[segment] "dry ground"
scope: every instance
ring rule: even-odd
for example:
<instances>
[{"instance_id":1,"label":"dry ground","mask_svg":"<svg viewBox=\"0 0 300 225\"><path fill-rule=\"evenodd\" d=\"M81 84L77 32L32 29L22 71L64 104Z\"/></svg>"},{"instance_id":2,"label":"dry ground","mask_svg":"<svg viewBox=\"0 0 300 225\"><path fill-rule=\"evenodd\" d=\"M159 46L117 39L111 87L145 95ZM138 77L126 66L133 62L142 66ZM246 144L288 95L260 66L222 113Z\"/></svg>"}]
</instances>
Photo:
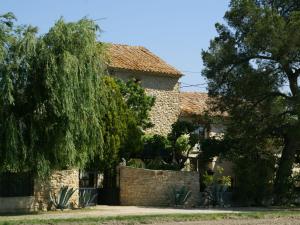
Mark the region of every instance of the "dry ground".
<instances>
[{"instance_id":1,"label":"dry ground","mask_svg":"<svg viewBox=\"0 0 300 225\"><path fill-rule=\"evenodd\" d=\"M142 222L118 221L102 222L96 223L98 222L81 222L77 223L75 222L59 223L55 223L55 225L110 225L136 225L140 224L147 225L145 224L154 225L300 225L300 218L286 217L282 218L264 219L232 219L210 220L197 221L179 222ZM50 225L54 224L50 222L51 223L46 223L38 224L34 223L34 225L46 225L44 224ZM24 223L29 225L32 223Z\"/></svg>"},{"instance_id":2,"label":"dry ground","mask_svg":"<svg viewBox=\"0 0 300 225\"><path fill-rule=\"evenodd\" d=\"M64 212L59 211L43 213L27 215L4 215L0 216L0 225L32 224L39 225L94 225L98 224L113 225L133 225L142 224L165 225L253 225L300 225L300 209L279 209L267 209L251 208L223 210L209 209L181 209L159 208L112 206L98 206L90 209L63 211Z\"/></svg>"},{"instance_id":3,"label":"dry ground","mask_svg":"<svg viewBox=\"0 0 300 225\"><path fill-rule=\"evenodd\" d=\"M51 211L46 213L23 215L12 215L6 216L4 215L0 216L0 222L6 220L31 220L44 219L42 220L51 219L62 219L77 218L81 218L90 217L88 218L96 217L119 216L131 216L150 215L173 214L200 214L223 213L238 213L244 211L239 209L234 210L232 209L225 210L207 209L183 209L165 208L149 207L127 206L109 206L99 205L97 206L82 210L75 210L55 211ZM256 210L255 208L251 210Z\"/></svg>"}]
</instances>

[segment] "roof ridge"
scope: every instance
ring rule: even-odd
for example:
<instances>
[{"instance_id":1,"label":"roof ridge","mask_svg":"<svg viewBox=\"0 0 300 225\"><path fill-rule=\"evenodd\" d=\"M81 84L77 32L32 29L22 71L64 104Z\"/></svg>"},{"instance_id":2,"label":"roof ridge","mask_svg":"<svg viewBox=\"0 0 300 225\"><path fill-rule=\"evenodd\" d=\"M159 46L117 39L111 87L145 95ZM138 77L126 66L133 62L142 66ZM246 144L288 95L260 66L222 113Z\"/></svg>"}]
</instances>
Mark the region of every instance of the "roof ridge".
<instances>
[{"instance_id":1,"label":"roof ridge","mask_svg":"<svg viewBox=\"0 0 300 225\"><path fill-rule=\"evenodd\" d=\"M117 46L132 47L139 48L143 48L149 50L147 48L141 45L132 45L120 43L107 42L103 42L101 43Z\"/></svg>"},{"instance_id":2,"label":"roof ridge","mask_svg":"<svg viewBox=\"0 0 300 225\"><path fill-rule=\"evenodd\" d=\"M124 44L107 43L108 45L108 55L110 59L109 66L112 68L116 68L128 70L149 72L152 73L159 73L167 75L167 76L180 77L183 75L182 72L177 69L169 64L164 60L145 47L143 46L135 46Z\"/></svg>"}]
</instances>

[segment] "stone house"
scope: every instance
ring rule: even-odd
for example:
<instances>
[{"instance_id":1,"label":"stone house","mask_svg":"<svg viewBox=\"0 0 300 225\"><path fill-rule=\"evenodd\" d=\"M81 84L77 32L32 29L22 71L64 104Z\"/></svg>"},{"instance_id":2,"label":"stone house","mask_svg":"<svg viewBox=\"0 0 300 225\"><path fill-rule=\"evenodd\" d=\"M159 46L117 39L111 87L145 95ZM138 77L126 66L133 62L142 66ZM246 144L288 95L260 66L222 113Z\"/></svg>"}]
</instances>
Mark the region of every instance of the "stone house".
<instances>
[{"instance_id":1,"label":"stone house","mask_svg":"<svg viewBox=\"0 0 300 225\"><path fill-rule=\"evenodd\" d=\"M171 125L178 120L188 121L198 125L197 133L205 138L212 137L221 137L224 131L224 127L221 123L207 124L203 118L206 111L208 102L208 94L199 92L180 92L179 81L182 75L182 73L145 48L140 46L133 46L117 44L108 44L107 51L109 60L108 67L109 74L116 77L124 80L133 79L137 80L145 89L148 95L155 96L156 100L155 104L150 113L150 117L154 127L148 130L146 133L166 135L171 131ZM216 163L218 159L214 159L211 166L213 170L218 165L226 167L226 171L230 171L227 165L223 165L223 163ZM190 154L191 160L195 161L199 151L196 150Z\"/></svg>"},{"instance_id":2,"label":"stone house","mask_svg":"<svg viewBox=\"0 0 300 225\"><path fill-rule=\"evenodd\" d=\"M224 127L221 123L207 124L203 118L206 111L208 102L208 94L199 92L180 92L179 81L183 74L144 47L138 46L133 46L117 44L107 44L108 60L109 58L108 67L109 74L116 77L124 80L133 79L137 80L145 89L148 94L156 97L156 102L150 113L150 117L154 127L148 130L146 133L166 135L171 131L171 125L178 120L188 121L198 125L198 129L195 131L205 138L212 137L222 137L224 131ZM230 164L218 161L216 157L210 166L214 171L217 165L225 168L226 174L231 174ZM197 157L199 150L195 149L190 155L193 162L197 165Z\"/></svg>"},{"instance_id":3,"label":"stone house","mask_svg":"<svg viewBox=\"0 0 300 225\"><path fill-rule=\"evenodd\" d=\"M209 109L208 105L209 103L209 98L207 93L201 92L180 92L180 112L179 119L183 121L193 122L191 123L198 125L198 130L199 134L203 136L203 138L214 137L221 138L225 130L225 128L223 124L219 122L212 122L208 123L205 117Z\"/></svg>"},{"instance_id":4,"label":"stone house","mask_svg":"<svg viewBox=\"0 0 300 225\"><path fill-rule=\"evenodd\" d=\"M179 100L179 80L182 75L182 73L145 48L140 46L133 46L117 44L108 44L107 48L108 58L109 59L108 68L109 74L116 77L124 80L133 79L140 82L141 86L145 88L146 93L156 98L155 104L150 113L151 122L154 124L154 127L146 131L151 134L159 134L166 135L171 131L171 126L177 119L180 113Z\"/></svg>"},{"instance_id":5,"label":"stone house","mask_svg":"<svg viewBox=\"0 0 300 225\"><path fill-rule=\"evenodd\" d=\"M195 92L180 92L180 114L179 119L185 121L189 121L198 126L197 133L204 138L211 138L213 137L218 139L223 137L225 130L225 126L221 121L217 119L212 122L208 123L205 117L209 109L208 105L209 103L209 97L207 93ZM217 167L222 167L224 170L223 175L228 176L233 176L232 163L221 159L217 157L215 157L212 162L208 165L209 169L216 173ZM197 157L201 149L200 145L199 148L195 148L190 155L191 159L191 163L198 164ZM221 116L227 116L225 114ZM193 166L197 168L199 166Z\"/></svg>"}]
</instances>

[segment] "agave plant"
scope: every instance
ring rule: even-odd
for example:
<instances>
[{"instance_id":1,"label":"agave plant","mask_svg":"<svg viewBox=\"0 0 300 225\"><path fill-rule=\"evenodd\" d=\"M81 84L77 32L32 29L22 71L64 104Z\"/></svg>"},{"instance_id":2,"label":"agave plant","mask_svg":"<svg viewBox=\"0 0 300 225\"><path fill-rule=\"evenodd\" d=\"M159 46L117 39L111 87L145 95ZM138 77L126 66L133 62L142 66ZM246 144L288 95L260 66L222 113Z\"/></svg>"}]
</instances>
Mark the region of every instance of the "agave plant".
<instances>
[{"instance_id":1,"label":"agave plant","mask_svg":"<svg viewBox=\"0 0 300 225\"><path fill-rule=\"evenodd\" d=\"M228 188L228 186L220 184L214 183L213 184L207 187L204 191L203 201L203 205L210 206L214 206L225 207L225 205L224 196Z\"/></svg>"},{"instance_id":2,"label":"agave plant","mask_svg":"<svg viewBox=\"0 0 300 225\"><path fill-rule=\"evenodd\" d=\"M85 189L84 190L79 192L79 203L80 207L84 208L90 205L94 201L97 196L97 194L93 194L92 191L93 190Z\"/></svg>"},{"instance_id":3,"label":"agave plant","mask_svg":"<svg viewBox=\"0 0 300 225\"><path fill-rule=\"evenodd\" d=\"M172 204L176 206L183 206L191 196L192 192L187 188L184 186L178 188L174 186L172 186L169 194L169 198Z\"/></svg>"},{"instance_id":4,"label":"agave plant","mask_svg":"<svg viewBox=\"0 0 300 225\"><path fill-rule=\"evenodd\" d=\"M201 204L205 206L212 206L225 207L225 201L224 199L228 189L231 185L231 180L230 176L222 176L223 170L223 168L219 167L217 169L217 173L214 175L208 175L206 172L203 177L203 182L206 186L206 187L201 198Z\"/></svg>"},{"instance_id":5,"label":"agave plant","mask_svg":"<svg viewBox=\"0 0 300 225\"><path fill-rule=\"evenodd\" d=\"M69 208L70 204L69 199L70 201L70 199L77 189L70 188L67 186L62 186L57 194L50 192L50 201L56 209L65 210L63 209Z\"/></svg>"}]
</instances>

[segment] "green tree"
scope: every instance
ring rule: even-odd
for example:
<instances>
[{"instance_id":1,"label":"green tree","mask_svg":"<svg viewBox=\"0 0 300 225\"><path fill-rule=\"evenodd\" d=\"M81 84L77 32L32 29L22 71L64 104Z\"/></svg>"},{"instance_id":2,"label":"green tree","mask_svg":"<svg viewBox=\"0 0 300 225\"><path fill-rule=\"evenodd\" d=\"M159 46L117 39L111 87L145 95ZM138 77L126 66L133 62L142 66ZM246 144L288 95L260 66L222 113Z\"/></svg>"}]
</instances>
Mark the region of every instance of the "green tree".
<instances>
[{"instance_id":1,"label":"green tree","mask_svg":"<svg viewBox=\"0 0 300 225\"><path fill-rule=\"evenodd\" d=\"M168 134L168 138L171 144L173 163L177 164L180 169L184 168L186 162L188 158L190 152L197 143L199 143L200 139L199 135L194 133L197 127L197 125L187 121L181 121L179 120L172 124L172 129L170 133Z\"/></svg>"},{"instance_id":2,"label":"green tree","mask_svg":"<svg viewBox=\"0 0 300 225\"><path fill-rule=\"evenodd\" d=\"M1 22L1 33L6 34L6 38L2 39L3 59L0 63L1 89L0 134L1 139L0 148L1 171L10 171L33 170L37 173L44 173L52 169L60 168L81 167L103 149L103 127L100 122L104 111L107 99L103 98L103 83L100 79L105 69L102 58L102 51L97 42L97 27L92 20L83 19L76 23L65 23L61 18L45 35L38 37L36 33L37 29L29 26L13 26L13 17L5 18L10 20Z\"/></svg>"},{"instance_id":3,"label":"green tree","mask_svg":"<svg viewBox=\"0 0 300 225\"><path fill-rule=\"evenodd\" d=\"M275 191L278 201L282 200L289 191L289 184L296 155L300 153L300 96L299 81L300 69L299 65L300 59L300 20L299 1L294 0L277 0L273 1L261 0L232 0L229 8L224 17L227 25L216 24L218 36L211 41L209 49L202 53L205 68L202 74L208 79L210 95L214 97L214 104L218 110L227 111L229 115L228 133L243 142L252 141L255 146L263 145L269 139L281 140L276 148L280 151L281 155L275 179Z\"/></svg>"},{"instance_id":4,"label":"green tree","mask_svg":"<svg viewBox=\"0 0 300 225\"><path fill-rule=\"evenodd\" d=\"M181 135L188 134L189 134L196 130L197 127L198 126L190 122L186 121L182 121L178 120L172 124L172 129L170 133L168 134L168 138L172 143L174 146L176 141ZM195 143L191 143L192 145Z\"/></svg>"},{"instance_id":5,"label":"green tree","mask_svg":"<svg viewBox=\"0 0 300 225\"><path fill-rule=\"evenodd\" d=\"M106 76L105 57L105 46L98 43L99 29L94 22L85 18L74 23L67 23L62 19L58 20L48 33L38 37L36 28L29 26L14 26L14 17L11 13L0 16L0 172L12 172L31 171L40 175L45 175L52 169L62 169L75 167L84 168L91 166L98 169L112 169L119 161L121 157L130 155L132 151L136 151L141 143L142 127L148 122L148 113L154 101L151 97L147 98L143 88L129 85L128 91L124 88L125 84L110 77ZM142 109L138 104L144 104Z\"/></svg>"},{"instance_id":6,"label":"green tree","mask_svg":"<svg viewBox=\"0 0 300 225\"><path fill-rule=\"evenodd\" d=\"M133 80L132 79L126 82L123 81L117 78L117 82L120 87L121 94L122 94L125 99L127 104L132 111L134 112L139 126L140 126L144 129L146 129L152 127L153 125L150 120L149 112L154 105L155 101L155 97L151 96L148 96L145 91L138 82L137 82Z\"/></svg>"},{"instance_id":7,"label":"green tree","mask_svg":"<svg viewBox=\"0 0 300 225\"><path fill-rule=\"evenodd\" d=\"M107 102L101 123L104 129L103 136L104 141L103 146L103 155L99 155L95 160L95 166L101 170L110 169L113 171L122 158L128 159L133 157L142 149L142 141L141 141L143 133L140 124L140 120L136 116L136 112L127 103L126 99L122 91L122 87L125 83L108 76L103 76L102 79L105 85L104 96ZM146 97L145 91L141 97Z\"/></svg>"},{"instance_id":8,"label":"green tree","mask_svg":"<svg viewBox=\"0 0 300 225\"><path fill-rule=\"evenodd\" d=\"M141 138L145 130L153 126L151 122L149 113L155 102L155 97L151 96L148 96L143 87L138 83L133 80L129 80L125 82L119 79L115 79L119 87L120 93L124 100L127 106L131 113L131 119L128 119L128 128L127 137L124 144L121 147L120 154L122 158L129 159L133 157L138 157L143 148L143 142Z\"/></svg>"}]
</instances>

